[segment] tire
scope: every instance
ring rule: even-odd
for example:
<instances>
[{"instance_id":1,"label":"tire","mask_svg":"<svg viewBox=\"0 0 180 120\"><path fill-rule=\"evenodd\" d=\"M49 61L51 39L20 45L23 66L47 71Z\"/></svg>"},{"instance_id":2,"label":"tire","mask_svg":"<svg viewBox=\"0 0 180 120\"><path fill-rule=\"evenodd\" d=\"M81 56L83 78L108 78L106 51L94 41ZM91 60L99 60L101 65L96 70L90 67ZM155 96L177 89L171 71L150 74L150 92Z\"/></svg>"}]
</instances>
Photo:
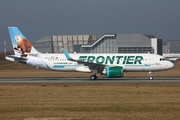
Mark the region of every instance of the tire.
<instances>
[{"instance_id":1,"label":"tire","mask_svg":"<svg viewBox=\"0 0 180 120\"><path fill-rule=\"evenodd\" d=\"M95 75L91 75L90 78L90 80L96 80L97 78L97 76Z\"/></svg>"}]
</instances>

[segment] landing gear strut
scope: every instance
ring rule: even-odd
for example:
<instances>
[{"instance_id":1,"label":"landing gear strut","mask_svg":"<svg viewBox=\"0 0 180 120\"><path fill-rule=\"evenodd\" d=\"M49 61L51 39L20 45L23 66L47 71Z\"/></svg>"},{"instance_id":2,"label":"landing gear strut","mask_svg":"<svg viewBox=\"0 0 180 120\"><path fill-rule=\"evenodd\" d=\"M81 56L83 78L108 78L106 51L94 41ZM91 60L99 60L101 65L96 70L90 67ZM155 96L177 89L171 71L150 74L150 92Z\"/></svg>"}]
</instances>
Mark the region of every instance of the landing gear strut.
<instances>
[{"instance_id":1,"label":"landing gear strut","mask_svg":"<svg viewBox=\"0 0 180 120\"><path fill-rule=\"evenodd\" d=\"M149 74L149 79L152 80L153 78L151 70L148 74Z\"/></svg>"}]
</instances>

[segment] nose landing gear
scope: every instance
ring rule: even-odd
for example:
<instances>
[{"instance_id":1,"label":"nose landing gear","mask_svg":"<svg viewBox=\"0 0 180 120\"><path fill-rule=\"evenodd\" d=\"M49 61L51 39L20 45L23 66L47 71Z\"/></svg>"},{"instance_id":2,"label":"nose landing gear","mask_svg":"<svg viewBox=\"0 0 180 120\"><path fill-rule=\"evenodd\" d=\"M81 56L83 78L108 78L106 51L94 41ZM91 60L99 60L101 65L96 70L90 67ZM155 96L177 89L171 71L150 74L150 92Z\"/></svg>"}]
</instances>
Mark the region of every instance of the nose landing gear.
<instances>
[{"instance_id":1,"label":"nose landing gear","mask_svg":"<svg viewBox=\"0 0 180 120\"><path fill-rule=\"evenodd\" d=\"M148 74L149 74L149 80L152 80L153 79L152 72L150 70Z\"/></svg>"}]
</instances>

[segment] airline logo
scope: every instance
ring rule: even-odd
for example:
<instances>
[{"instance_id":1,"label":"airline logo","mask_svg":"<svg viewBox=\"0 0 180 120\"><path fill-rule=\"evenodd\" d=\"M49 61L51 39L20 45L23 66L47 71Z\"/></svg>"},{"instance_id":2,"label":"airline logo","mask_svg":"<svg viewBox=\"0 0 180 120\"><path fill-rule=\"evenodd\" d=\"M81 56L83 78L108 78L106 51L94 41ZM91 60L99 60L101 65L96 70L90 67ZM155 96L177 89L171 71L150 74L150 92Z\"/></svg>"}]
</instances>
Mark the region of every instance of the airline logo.
<instances>
[{"instance_id":1,"label":"airline logo","mask_svg":"<svg viewBox=\"0 0 180 120\"><path fill-rule=\"evenodd\" d=\"M135 64L139 65L142 64L143 56L81 56L80 55L79 60L88 62L92 63L103 64L126 64L133 65L131 64L137 65Z\"/></svg>"}]
</instances>

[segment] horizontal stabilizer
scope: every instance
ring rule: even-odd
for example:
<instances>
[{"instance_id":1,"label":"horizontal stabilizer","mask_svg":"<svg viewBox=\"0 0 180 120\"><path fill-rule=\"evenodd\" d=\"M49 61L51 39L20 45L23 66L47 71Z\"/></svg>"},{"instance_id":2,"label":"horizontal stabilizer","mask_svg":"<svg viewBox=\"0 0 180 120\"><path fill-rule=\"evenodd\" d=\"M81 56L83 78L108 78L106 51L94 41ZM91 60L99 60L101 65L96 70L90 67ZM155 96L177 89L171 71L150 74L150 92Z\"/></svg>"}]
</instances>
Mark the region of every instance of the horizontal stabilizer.
<instances>
[{"instance_id":1,"label":"horizontal stabilizer","mask_svg":"<svg viewBox=\"0 0 180 120\"><path fill-rule=\"evenodd\" d=\"M6 56L6 57L18 59L25 60L29 59L28 58L20 56L13 55L10 55Z\"/></svg>"}]
</instances>

